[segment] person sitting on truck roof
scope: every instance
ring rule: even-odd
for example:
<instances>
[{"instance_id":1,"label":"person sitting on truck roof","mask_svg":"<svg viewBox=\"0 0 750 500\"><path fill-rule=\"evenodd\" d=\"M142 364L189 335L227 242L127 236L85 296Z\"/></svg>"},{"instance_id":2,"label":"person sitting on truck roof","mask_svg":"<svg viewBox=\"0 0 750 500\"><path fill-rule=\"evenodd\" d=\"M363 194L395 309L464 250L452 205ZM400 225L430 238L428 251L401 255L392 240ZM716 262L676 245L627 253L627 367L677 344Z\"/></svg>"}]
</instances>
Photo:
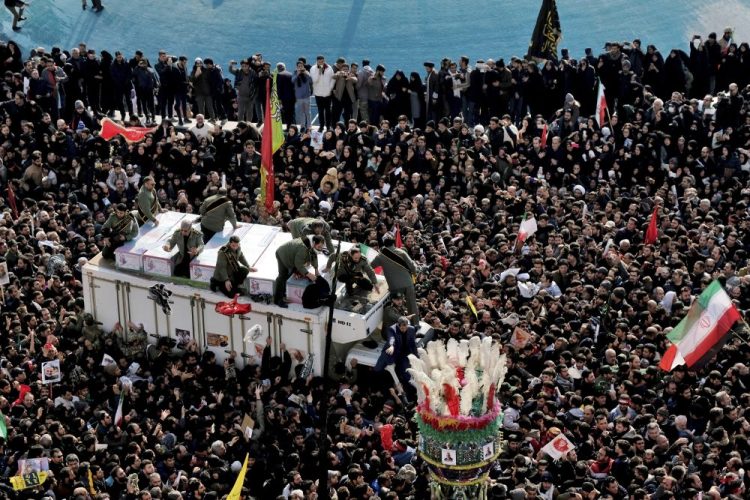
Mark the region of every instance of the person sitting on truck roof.
<instances>
[{"instance_id":1,"label":"person sitting on truck roof","mask_svg":"<svg viewBox=\"0 0 750 500\"><path fill-rule=\"evenodd\" d=\"M127 207L123 202L115 206L113 211L102 227L102 234L104 237L104 246L102 250L102 257L109 260L114 260L114 251L128 241L132 240L138 235L139 227L135 218L127 209Z\"/></svg>"},{"instance_id":2,"label":"person sitting on truck roof","mask_svg":"<svg viewBox=\"0 0 750 500\"><path fill-rule=\"evenodd\" d=\"M136 212L138 223L143 224L150 221L156 226L159 223L156 217L161 211L161 207L155 187L156 183L152 176L145 177L136 199L137 210Z\"/></svg>"},{"instance_id":3,"label":"person sitting on truck roof","mask_svg":"<svg viewBox=\"0 0 750 500\"><path fill-rule=\"evenodd\" d=\"M164 251L169 252L176 246L178 250L175 263L173 276L190 277L189 265L191 260L201 253L204 247L203 242L203 236L201 232L193 228L191 221L187 220L183 220L180 225L179 229L175 231L169 240L163 247Z\"/></svg>"},{"instance_id":4,"label":"person sitting on truck roof","mask_svg":"<svg viewBox=\"0 0 750 500\"><path fill-rule=\"evenodd\" d=\"M315 282L318 274L317 263L317 254L322 251L325 240L322 235L314 235L311 240L307 238L297 238L281 245L276 252L276 257L278 265L278 275L275 283L274 294L274 303L280 307L286 308L287 304L284 301L286 294L286 282L293 273L298 275L307 277L311 282Z\"/></svg>"},{"instance_id":5,"label":"person sitting on truck roof","mask_svg":"<svg viewBox=\"0 0 750 500\"><path fill-rule=\"evenodd\" d=\"M212 291L220 291L228 297L232 298L237 294L243 293L241 286L249 273L257 271L257 269L250 266L244 256L240 247L240 238L234 234L230 238L228 243L219 249L217 261L213 276L210 281L210 287Z\"/></svg>"},{"instance_id":6,"label":"person sitting on truck roof","mask_svg":"<svg viewBox=\"0 0 750 500\"><path fill-rule=\"evenodd\" d=\"M237 227L237 220L232 201L226 196L227 192L226 188L219 188L218 192L206 198L200 207L199 211L201 218L201 231L203 234L203 242L206 243L218 232L222 231L226 222L229 221L235 230Z\"/></svg>"},{"instance_id":7,"label":"person sitting on truck roof","mask_svg":"<svg viewBox=\"0 0 750 500\"><path fill-rule=\"evenodd\" d=\"M294 239L314 235L322 235L325 239L326 247L328 254L333 254L335 250L333 243L329 224L320 218L304 217L300 217L290 221L287 225Z\"/></svg>"},{"instance_id":8,"label":"person sitting on truck roof","mask_svg":"<svg viewBox=\"0 0 750 500\"><path fill-rule=\"evenodd\" d=\"M361 251L359 246L355 245L348 251L343 253L338 263L336 270L337 279L346 285L346 292L349 296L353 294L355 285L361 290L368 292L374 289L379 292L380 290L375 272L367 260L362 257ZM335 260L335 254L331 254L326 267L330 268Z\"/></svg>"}]
</instances>

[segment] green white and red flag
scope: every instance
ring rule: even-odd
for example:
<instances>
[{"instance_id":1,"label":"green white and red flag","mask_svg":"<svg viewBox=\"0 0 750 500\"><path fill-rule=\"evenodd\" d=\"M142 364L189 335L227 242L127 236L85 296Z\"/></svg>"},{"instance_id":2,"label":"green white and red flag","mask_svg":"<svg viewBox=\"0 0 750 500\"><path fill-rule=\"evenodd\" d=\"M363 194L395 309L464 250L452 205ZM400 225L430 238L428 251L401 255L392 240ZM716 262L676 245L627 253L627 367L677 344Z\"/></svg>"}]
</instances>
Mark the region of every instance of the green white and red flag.
<instances>
[{"instance_id":1,"label":"green white and red flag","mask_svg":"<svg viewBox=\"0 0 750 500\"><path fill-rule=\"evenodd\" d=\"M670 371L683 363L689 367L703 364L716 354L726 341L735 322L741 319L741 315L719 282L715 280L705 289L693 304L687 314L677 326L666 337L673 343L664 354L660 362L660 368L666 371Z\"/></svg>"}]
</instances>

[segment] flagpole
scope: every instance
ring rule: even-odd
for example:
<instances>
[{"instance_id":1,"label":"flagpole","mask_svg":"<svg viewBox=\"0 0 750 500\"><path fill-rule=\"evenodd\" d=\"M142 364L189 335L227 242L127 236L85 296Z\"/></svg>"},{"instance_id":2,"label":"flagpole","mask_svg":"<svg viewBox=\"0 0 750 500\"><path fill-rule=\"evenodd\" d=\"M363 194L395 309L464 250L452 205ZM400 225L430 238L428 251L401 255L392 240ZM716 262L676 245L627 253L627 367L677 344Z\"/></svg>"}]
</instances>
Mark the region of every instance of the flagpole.
<instances>
[{"instance_id":1,"label":"flagpole","mask_svg":"<svg viewBox=\"0 0 750 500\"><path fill-rule=\"evenodd\" d=\"M334 310L336 298L337 274L339 262L341 246L341 241L339 240L336 251L334 264L331 267L333 274L331 288L331 293L328 299L329 310L325 341L322 378L323 378L323 395L320 406L320 413L322 420L321 425L322 429L319 446L320 449L318 459L319 475L317 492L318 496L321 500L330 500L330 493L328 486L327 451L328 451L328 423L329 419L328 400L328 382L329 362L331 346L332 327L334 319Z\"/></svg>"}]
</instances>

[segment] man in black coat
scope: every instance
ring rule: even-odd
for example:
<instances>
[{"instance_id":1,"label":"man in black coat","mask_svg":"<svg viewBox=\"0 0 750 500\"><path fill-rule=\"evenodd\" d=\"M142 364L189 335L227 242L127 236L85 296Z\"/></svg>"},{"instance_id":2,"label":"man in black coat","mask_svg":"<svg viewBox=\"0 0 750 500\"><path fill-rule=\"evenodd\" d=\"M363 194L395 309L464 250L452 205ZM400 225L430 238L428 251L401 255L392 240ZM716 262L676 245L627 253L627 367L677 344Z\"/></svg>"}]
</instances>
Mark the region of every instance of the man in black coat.
<instances>
[{"instance_id":1,"label":"man in black coat","mask_svg":"<svg viewBox=\"0 0 750 500\"><path fill-rule=\"evenodd\" d=\"M277 65L277 76L276 80L278 97L281 103L282 113L282 122L288 127L294 123L295 95L295 91L291 73L287 71L284 63L280 62Z\"/></svg>"}]
</instances>

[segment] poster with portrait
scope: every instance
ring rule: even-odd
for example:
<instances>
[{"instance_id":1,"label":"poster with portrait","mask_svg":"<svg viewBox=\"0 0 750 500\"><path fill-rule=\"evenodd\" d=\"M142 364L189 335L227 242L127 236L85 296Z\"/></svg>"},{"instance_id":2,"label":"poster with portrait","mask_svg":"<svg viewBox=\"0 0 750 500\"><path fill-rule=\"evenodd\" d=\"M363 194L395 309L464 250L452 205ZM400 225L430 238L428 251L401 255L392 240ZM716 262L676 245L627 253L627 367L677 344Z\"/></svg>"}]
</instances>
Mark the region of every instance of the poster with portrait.
<instances>
[{"instance_id":1,"label":"poster with portrait","mask_svg":"<svg viewBox=\"0 0 750 500\"><path fill-rule=\"evenodd\" d=\"M59 359L52 360L54 361L43 362L41 367L42 373L42 383L47 384L60 382L62 378L60 363Z\"/></svg>"},{"instance_id":2,"label":"poster with portrait","mask_svg":"<svg viewBox=\"0 0 750 500\"><path fill-rule=\"evenodd\" d=\"M229 337L226 335L214 333L207 333L207 345L211 347L227 347L229 344Z\"/></svg>"},{"instance_id":3,"label":"poster with portrait","mask_svg":"<svg viewBox=\"0 0 750 500\"><path fill-rule=\"evenodd\" d=\"M176 348L184 350L192 339L190 331L185 329L176 328L175 331L176 344Z\"/></svg>"},{"instance_id":4,"label":"poster with portrait","mask_svg":"<svg viewBox=\"0 0 750 500\"><path fill-rule=\"evenodd\" d=\"M10 278L8 270L8 266L7 262L0 262L0 285L8 285L10 281Z\"/></svg>"},{"instance_id":5,"label":"poster with portrait","mask_svg":"<svg viewBox=\"0 0 750 500\"><path fill-rule=\"evenodd\" d=\"M17 475L10 478L10 480L14 490L21 490L38 486L44 483L49 473L49 465L48 458L36 458L32 459L22 459L18 461L18 470Z\"/></svg>"},{"instance_id":6,"label":"poster with portrait","mask_svg":"<svg viewBox=\"0 0 750 500\"><path fill-rule=\"evenodd\" d=\"M441 461L443 465L456 466L456 450L445 448L441 450L442 459Z\"/></svg>"}]
</instances>

